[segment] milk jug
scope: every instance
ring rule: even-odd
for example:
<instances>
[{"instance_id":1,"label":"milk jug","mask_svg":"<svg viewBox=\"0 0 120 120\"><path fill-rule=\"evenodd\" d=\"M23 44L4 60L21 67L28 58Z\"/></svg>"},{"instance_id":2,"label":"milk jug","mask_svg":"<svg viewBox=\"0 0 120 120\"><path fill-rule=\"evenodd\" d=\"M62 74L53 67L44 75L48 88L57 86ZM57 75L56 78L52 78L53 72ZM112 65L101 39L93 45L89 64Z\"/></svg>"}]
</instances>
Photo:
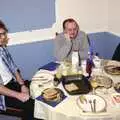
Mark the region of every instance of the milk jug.
<instances>
[{"instance_id":1,"label":"milk jug","mask_svg":"<svg viewBox=\"0 0 120 120\"><path fill-rule=\"evenodd\" d=\"M73 72L77 72L78 71L79 63L79 55L78 51L73 51L72 54L72 68Z\"/></svg>"}]
</instances>

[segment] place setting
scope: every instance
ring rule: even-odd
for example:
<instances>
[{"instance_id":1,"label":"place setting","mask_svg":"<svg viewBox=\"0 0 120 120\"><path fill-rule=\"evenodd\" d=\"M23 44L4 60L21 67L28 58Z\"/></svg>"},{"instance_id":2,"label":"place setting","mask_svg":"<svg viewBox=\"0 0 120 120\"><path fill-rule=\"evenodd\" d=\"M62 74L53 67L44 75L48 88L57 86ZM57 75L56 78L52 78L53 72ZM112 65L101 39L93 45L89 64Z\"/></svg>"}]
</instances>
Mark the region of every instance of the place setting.
<instances>
[{"instance_id":1,"label":"place setting","mask_svg":"<svg viewBox=\"0 0 120 120\"><path fill-rule=\"evenodd\" d=\"M50 73L48 70L41 70L39 71L32 77L32 83L34 83L34 84L38 84L39 87L43 87L44 85L47 85L47 84L49 85L53 83L54 75ZM39 83L39 84L38 83Z\"/></svg>"},{"instance_id":2,"label":"place setting","mask_svg":"<svg viewBox=\"0 0 120 120\"><path fill-rule=\"evenodd\" d=\"M114 61L112 61L108 60L104 66L104 70L107 74L114 75L120 75L120 62Z\"/></svg>"},{"instance_id":3,"label":"place setting","mask_svg":"<svg viewBox=\"0 0 120 120\"><path fill-rule=\"evenodd\" d=\"M88 114L86 115L105 115L106 113L107 104L104 98L98 95L91 95L87 94L85 95L80 95L76 100L77 105L81 111L80 114L84 115Z\"/></svg>"},{"instance_id":4,"label":"place setting","mask_svg":"<svg viewBox=\"0 0 120 120\"><path fill-rule=\"evenodd\" d=\"M101 92L97 92L97 89L101 89L101 91L104 87L106 90L112 87L112 85L113 81L108 77L100 75L93 75L95 76L91 76L89 79L89 80L91 87L91 91L87 94L82 94L76 99L76 103L80 110L81 110L80 114L85 115L106 115L108 114L107 109L107 103L106 99L103 99L105 98L98 93L102 93Z\"/></svg>"},{"instance_id":5,"label":"place setting","mask_svg":"<svg viewBox=\"0 0 120 120\"><path fill-rule=\"evenodd\" d=\"M114 84L113 80L109 77L104 75L94 75L90 77L89 80L93 90L92 89L92 94L104 94L105 95L109 93L107 92L111 89L113 89L113 84Z\"/></svg>"},{"instance_id":6,"label":"place setting","mask_svg":"<svg viewBox=\"0 0 120 120\"><path fill-rule=\"evenodd\" d=\"M42 101L42 102L47 104L48 105L52 107L55 107L60 103L67 97L61 89L53 87L54 88L47 88L42 91L40 96L35 99L39 100Z\"/></svg>"},{"instance_id":7,"label":"place setting","mask_svg":"<svg viewBox=\"0 0 120 120\"><path fill-rule=\"evenodd\" d=\"M54 75L52 74L47 70L42 70L42 69L38 71L32 78L31 84L30 87L31 91L30 89L32 98L37 98L35 97L40 96L41 92L45 89L50 87L54 87L53 86Z\"/></svg>"}]
</instances>

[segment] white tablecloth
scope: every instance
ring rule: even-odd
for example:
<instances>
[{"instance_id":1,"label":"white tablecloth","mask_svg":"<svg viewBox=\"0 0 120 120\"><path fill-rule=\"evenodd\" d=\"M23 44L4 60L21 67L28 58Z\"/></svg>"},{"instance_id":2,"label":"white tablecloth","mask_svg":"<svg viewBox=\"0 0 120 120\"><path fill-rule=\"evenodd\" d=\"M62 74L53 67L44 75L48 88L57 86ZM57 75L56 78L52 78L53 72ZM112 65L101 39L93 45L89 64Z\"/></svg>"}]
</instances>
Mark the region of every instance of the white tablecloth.
<instances>
[{"instance_id":1,"label":"white tablecloth","mask_svg":"<svg viewBox=\"0 0 120 120\"><path fill-rule=\"evenodd\" d=\"M115 91L113 88L110 88L105 94L105 91L96 90L96 93L103 97L107 102L107 107L106 112L96 113L83 113L81 109L77 106L77 102L76 101L79 95L77 95L71 96L67 94L62 85L63 84L59 84L58 88L62 89L63 91L68 97L65 99L55 107L52 107L48 105L47 104L35 99L35 105L34 114L35 118L39 118L47 120L120 120L120 105L114 105L111 99L111 94L116 92ZM30 90L31 94L32 97L34 98L38 97L41 93L42 90L49 87L53 87L53 82L50 83L45 85L44 87L39 87L39 81L33 81L35 82L31 82ZM119 79L120 77L111 76L109 75L115 82L119 81ZM105 72L104 74L106 74ZM90 92L89 94L91 94Z\"/></svg>"}]
</instances>

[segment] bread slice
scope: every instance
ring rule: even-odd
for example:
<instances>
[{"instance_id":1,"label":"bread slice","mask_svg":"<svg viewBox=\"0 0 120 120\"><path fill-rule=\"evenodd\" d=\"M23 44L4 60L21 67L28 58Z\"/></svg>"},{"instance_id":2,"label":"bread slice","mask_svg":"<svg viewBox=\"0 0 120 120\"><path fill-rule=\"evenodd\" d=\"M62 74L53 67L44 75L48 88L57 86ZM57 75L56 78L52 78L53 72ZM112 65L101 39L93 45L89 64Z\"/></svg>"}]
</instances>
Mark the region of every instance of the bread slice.
<instances>
[{"instance_id":1,"label":"bread slice","mask_svg":"<svg viewBox=\"0 0 120 120\"><path fill-rule=\"evenodd\" d=\"M56 98L57 98L58 94L58 93L57 89L53 88L47 88L49 89L45 89L43 92L43 96L45 100L52 100Z\"/></svg>"},{"instance_id":2,"label":"bread slice","mask_svg":"<svg viewBox=\"0 0 120 120\"><path fill-rule=\"evenodd\" d=\"M74 91L79 89L77 85L73 83L70 83L65 85L66 90L70 91L68 92Z\"/></svg>"}]
</instances>

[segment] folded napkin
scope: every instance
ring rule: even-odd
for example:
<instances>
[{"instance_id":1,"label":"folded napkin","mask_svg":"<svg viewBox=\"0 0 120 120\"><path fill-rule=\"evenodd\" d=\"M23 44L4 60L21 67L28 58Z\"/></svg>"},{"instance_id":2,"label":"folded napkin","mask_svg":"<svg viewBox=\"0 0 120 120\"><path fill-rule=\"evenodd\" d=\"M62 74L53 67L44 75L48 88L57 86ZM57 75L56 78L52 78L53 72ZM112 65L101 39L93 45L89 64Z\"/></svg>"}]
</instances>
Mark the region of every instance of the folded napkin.
<instances>
[{"instance_id":1,"label":"folded napkin","mask_svg":"<svg viewBox=\"0 0 120 120\"><path fill-rule=\"evenodd\" d=\"M41 69L49 70L50 71L54 71L59 65L60 64L55 62L51 62L45 65L40 68L39 67L39 71Z\"/></svg>"},{"instance_id":2,"label":"folded napkin","mask_svg":"<svg viewBox=\"0 0 120 120\"><path fill-rule=\"evenodd\" d=\"M120 93L113 93L111 96L111 97L113 104L120 107Z\"/></svg>"}]
</instances>

